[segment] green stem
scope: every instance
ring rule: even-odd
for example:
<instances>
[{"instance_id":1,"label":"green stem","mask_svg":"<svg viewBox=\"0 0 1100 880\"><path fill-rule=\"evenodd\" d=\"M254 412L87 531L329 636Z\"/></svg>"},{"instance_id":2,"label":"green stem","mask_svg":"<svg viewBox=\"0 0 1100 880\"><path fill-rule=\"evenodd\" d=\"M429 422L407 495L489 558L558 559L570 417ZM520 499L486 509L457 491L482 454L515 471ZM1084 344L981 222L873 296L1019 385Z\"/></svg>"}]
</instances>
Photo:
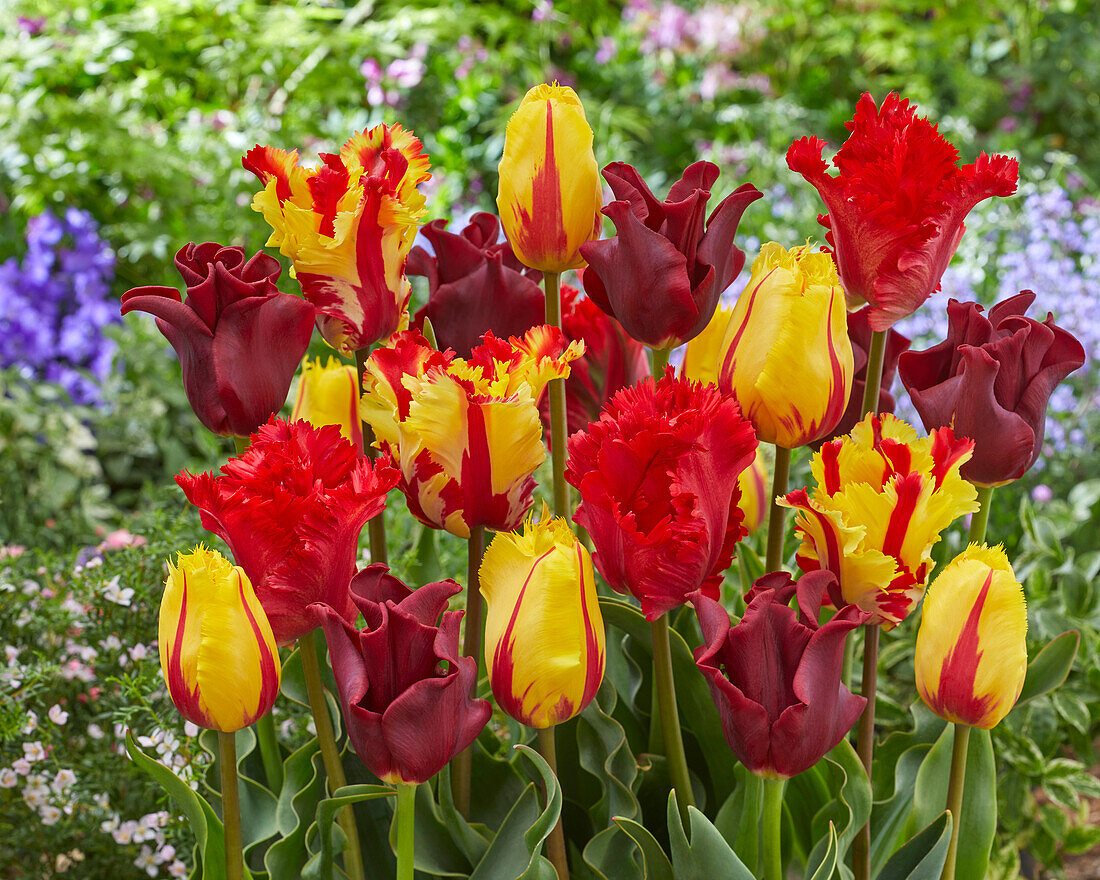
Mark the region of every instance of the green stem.
<instances>
[{"instance_id":1,"label":"green stem","mask_svg":"<svg viewBox=\"0 0 1100 880\"><path fill-rule=\"evenodd\" d=\"M690 829L688 806L694 806L693 796L684 748L675 692L670 644L669 622L667 612L651 623L655 677L658 699L658 705L666 753L666 760L684 828Z\"/></svg>"},{"instance_id":2,"label":"green stem","mask_svg":"<svg viewBox=\"0 0 1100 880\"><path fill-rule=\"evenodd\" d=\"M383 509L367 523L371 563L388 563L386 541L385 512ZM378 457L378 452L372 447L375 437L372 427L364 420L361 424L361 430L363 441L363 453L373 459ZM355 357L358 380L358 392L362 393L365 364L370 352L366 347L355 351Z\"/></svg>"},{"instance_id":3,"label":"green stem","mask_svg":"<svg viewBox=\"0 0 1100 880\"><path fill-rule=\"evenodd\" d=\"M479 570L485 547L485 530L483 526L472 528L468 542L468 568L463 656L472 657L482 665L482 611L483 603L479 583ZM470 812L472 759L474 743L453 758L452 792L456 808L463 817L469 819Z\"/></svg>"},{"instance_id":4,"label":"green stem","mask_svg":"<svg viewBox=\"0 0 1100 880\"><path fill-rule=\"evenodd\" d=\"M233 439L236 452L239 455L248 449L250 442L250 438L235 436L231 439Z\"/></svg>"},{"instance_id":5,"label":"green stem","mask_svg":"<svg viewBox=\"0 0 1100 880\"><path fill-rule=\"evenodd\" d=\"M763 862L763 880L783 880L781 850L782 809L785 780L765 778L763 782L763 846L761 854Z\"/></svg>"},{"instance_id":6,"label":"green stem","mask_svg":"<svg viewBox=\"0 0 1100 880\"><path fill-rule=\"evenodd\" d=\"M235 733L218 731L218 735L221 778L221 790L227 880L240 880L243 876L243 848L236 761Z\"/></svg>"},{"instance_id":7,"label":"green stem","mask_svg":"<svg viewBox=\"0 0 1100 880\"><path fill-rule=\"evenodd\" d=\"M558 820L550 834L547 843L547 851L549 859L553 865L557 874L558 880L568 880L569 875L566 850L561 819L559 815ZM555 735L555 727L551 727L537 730L538 747L542 756L549 766L556 777L557 769Z\"/></svg>"},{"instance_id":8,"label":"green stem","mask_svg":"<svg viewBox=\"0 0 1100 880\"><path fill-rule=\"evenodd\" d=\"M278 796L283 784L283 767L272 712L269 712L256 721L253 727L258 741L265 773L269 788Z\"/></svg>"},{"instance_id":9,"label":"green stem","mask_svg":"<svg viewBox=\"0 0 1100 880\"><path fill-rule=\"evenodd\" d=\"M551 448L553 483L554 516L569 518L572 512L569 487L565 479L565 470L567 454L567 413L565 379L553 379L548 383L549 409L551 428ZM544 272L543 277L545 293L545 320L547 324L562 328L560 289L560 273Z\"/></svg>"},{"instance_id":10,"label":"green stem","mask_svg":"<svg viewBox=\"0 0 1100 880\"><path fill-rule=\"evenodd\" d=\"M863 627L865 634L863 668L862 694L868 701L860 718L857 740L857 752L870 781L872 772L878 660L880 627L875 625L868 625ZM852 842L854 880L870 880L870 819L859 831Z\"/></svg>"},{"instance_id":11,"label":"green stem","mask_svg":"<svg viewBox=\"0 0 1100 880\"><path fill-rule=\"evenodd\" d=\"M977 492L977 498L980 508L972 517L967 542L979 544L984 541L991 508L991 498L994 486L976 486Z\"/></svg>"},{"instance_id":12,"label":"green stem","mask_svg":"<svg viewBox=\"0 0 1100 880\"><path fill-rule=\"evenodd\" d=\"M301 637L298 642L307 694L315 725L319 745L328 779L330 794L347 784L335 738L321 679L316 630ZM348 842L343 856L345 871L352 880L364 880L364 872L361 848L351 804L341 807L336 816Z\"/></svg>"},{"instance_id":13,"label":"green stem","mask_svg":"<svg viewBox=\"0 0 1100 880\"><path fill-rule=\"evenodd\" d=\"M416 785L398 783L397 792L396 820L397 826L397 859L396 880L414 880L414 826Z\"/></svg>"},{"instance_id":14,"label":"green stem","mask_svg":"<svg viewBox=\"0 0 1100 880\"><path fill-rule=\"evenodd\" d=\"M770 506L765 571L770 572L781 570L783 563L783 556L785 508L776 503L777 497L784 495L788 486L791 450L775 445L775 461Z\"/></svg>"},{"instance_id":15,"label":"green stem","mask_svg":"<svg viewBox=\"0 0 1100 880\"><path fill-rule=\"evenodd\" d=\"M660 379L663 375L669 360L670 353L670 349L651 349L652 358L651 367L654 379Z\"/></svg>"},{"instance_id":16,"label":"green stem","mask_svg":"<svg viewBox=\"0 0 1100 880\"><path fill-rule=\"evenodd\" d=\"M946 809L951 811L952 821L952 830L947 857L941 876L941 880L954 880L961 820L970 726L955 722L954 727L953 749Z\"/></svg>"},{"instance_id":17,"label":"green stem","mask_svg":"<svg viewBox=\"0 0 1100 880\"><path fill-rule=\"evenodd\" d=\"M886 339L888 331L873 331L871 339L865 376L865 387L861 410L861 418L872 412L877 412L880 391Z\"/></svg>"}]
</instances>

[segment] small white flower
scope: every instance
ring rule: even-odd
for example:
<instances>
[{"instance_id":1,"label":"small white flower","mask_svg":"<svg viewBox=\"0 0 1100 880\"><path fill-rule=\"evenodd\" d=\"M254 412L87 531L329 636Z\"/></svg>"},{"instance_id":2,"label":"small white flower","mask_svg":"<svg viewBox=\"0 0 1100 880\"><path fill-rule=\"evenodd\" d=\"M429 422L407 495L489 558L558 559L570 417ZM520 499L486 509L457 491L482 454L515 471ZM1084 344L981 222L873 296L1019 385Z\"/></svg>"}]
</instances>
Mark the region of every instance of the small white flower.
<instances>
[{"instance_id":1,"label":"small white flower","mask_svg":"<svg viewBox=\"0 0 1100 880\"><path fill-rule=\"evenodd\" d=\"M131 647L128 651L130 657L135 661L143 660L148 654L148 649L144 644L138 643Z\"/></svg>"},{"instance_id":2,"label":"small white flower","mask_svg":"<svg viewBox=\"0 0 1100 880\"><path fill-rule=\"evenodd\" d=\"M105 735L103 729L97 724L91 722L88 726L87 731L88 736L97 740L102 739Z\"/></svg>"},{"instance_id":3,"label":"small white flower","mask_svg":"<svg viewBox=\"0 0 1100 880\"><path fill-rule=\"evenodd\" d=\"M22 649L14 646L8 645L5 648L5 653L7 660L9 666L15 665L18 657Z\"/></svg>"},{"instance_id":4,"label":"small white flower","mask_svg":"<svg viewBox=\"0 0 1100 880\"><path fill-rule=\"evenodd\" d=\"M24 756L27 761L32 763L46 759L46 753L40 741L34 741L32 742L24 742L23 745Z\"/></svg>"},{"instance_id":5,"label":"small white flower","mask_svg":"<svg viewBox=\"0 0 1100 880\"><path fill-rule=\"evenodd\" d=\"M137 823L131 820L128 820L112 831L112 836L116 843L121 845L125 845L135 841L135 835L137 831Z\"/></svg>"},{"instance_id":6,"label":"small white flower","mask_svg":"<svg viewBox=\"0 0 1100 880\"><path fill-rule=\"evenodd\" d=\"M29 734L38 728L38 715L32 710L27 710L27 719L22 731L25 734Z\"/></svg>"},{"instance_id":7,"label":"small white flower","mask_svg":"<svg viewBox=\"0 0 1100 880\"><path fill-rule=\"evenodd\" d=\"M65 768L58 772L55 776L51 786L55 792L59 794L75 784L77 776L71 769Z\"/></svg>"},{"instance_id":8,"label":"small white flower","mask_svg":"<svg viewBox=\"0 0 1100 880\"><path fill-rule=\"evenodd\" d=\"M181 878L187 875L187 867L182 861L176 860L168 867L168 871L171 876L175 878Z\"/></svg>"},{"instance_id":9,"label":"small white flower","mask_svg":"<svg viewBox=\"0 0 1100 880\"><path fill-rule=\"evenodd\" d=\"M100 825L101 831L105 833L114 833L120 826L120 817L116 814L114 814L107 819L102 821Z\"/></svg>"},{"instance_id":10,"label":"small white flower","mask_svg":"<svg viewBox=\"0 0 1100 880\"><path fill-rule=\"evenodd\" d=\"M176 851L173 845L166 845L159 850L156 857L159 864L171 861L175 858Z\"/></svg>"},{"instance_id":11,"label":"small white flower","mask_svg":"<svg viewBox=\"0 0 1100 880\"><path fill-rule=\"evenodd\" d=\"M12 768L17 775L25 776L29 774L31 769L31 763L25 758L19 758L12 763Z\"/></svg>"},{"instance_id":12,"label":"small white flower","mask_svg":"<svg viewBox=\"0 0 1100 880\"><path fill-rule=\"evenodd\" d=\"M38 784L26 786L23 790L22 795L25 802L30 809L36 809L49 803L49 789L42 785Z\"/></svg>"},{"instance_id":13,"label":"small white flower","mask_svg":"<svg viewBox=\"0 0 1100 880\"><path fill-rule=\"evenodd\" d=\"M107 810L110 805L108 793L97 793L93 795L93 801L101 810Z\"/></svg>"},{"instance_id":14,"label":"small white flower","mask_svg":"<svg viewBox=\"0 0 1100 880\"><path fill-rule=\"evenodd\" d=\"M119 585L120 576L117 575L103 585L103 596L106 600L119 605L128 607L134 594L133 588L121 588Z\"/></svg>"},{"instance_id":15,"label":"small white flower","mask_svg":"<svg viewBox=\"0 0 1100 880\"><path fill-rule=\"evenodd\" d=\"M134 865L140 869L145 871L151 876L155 877L157 873L157 863L153 852L151 848L147 846L143 846L139 855L134 861Z\"/></svg>"},{"instance_id":16,"label":"small white flower","mask_svg":"<svg viewBox=\"0 0 1100 880\"><path fill-rule=\"evenodd\" d=\"M48 711L48 716L51 721L59 726L65 724L69 717L69 713L63 710L59 704L54 704Z\"/></svg>"},{"instance_id":17,"label":"small white flower","mask_svg":"<svg viewBox=\"0 0 1100 880\"><path fill-rule=\"evenodd\" d=\"M120 639L115 635L111 634L106 639L101 641L100 643L103 648L108 651L116 651L121 649L122 643Z\"/></svg>"},{"instance_id":18,"label":"small white flower","mask_svg":"<svg viewBox=\"0 0 1100 880\"><path fill-rule=\"evenodd\" d=\"M19 774L11 768L0 769L0 788L5 788L10 789L17 785L19 778Z\"/></svg>"},{"instance_id":19,"label":"small white flower","mask_svg":"<svg viewBox=\"0 0 1100 880\"><path fill-rule=\"evenodd\" d=\"M62 853L57 855L55 862L55 871L58 873L64 873L73 864L73 860L66 854Z\"/></svg>"},{"instance_id":20,"label":"small white flower","mask_svg":"<svg viewBox=\"0 0 1100 880\"><path fill-rule=\"evenodd\" d=\"M200 728L195 724L189 721L185 721L184 728L185 735L191 738L198 736L200 732Z\"/></svg>"},{"instance_id":21,"label":"small white flower","mask_svg":"<svg viewBox=\"0 0 1100 880\"><path fill-rule=\"evenodd\" d=\"M52 826L58 822L62 815L62 811L54 805L46 805L41 807L39 814L41 821L44 825Z\"/></svg>"}]
</instances>

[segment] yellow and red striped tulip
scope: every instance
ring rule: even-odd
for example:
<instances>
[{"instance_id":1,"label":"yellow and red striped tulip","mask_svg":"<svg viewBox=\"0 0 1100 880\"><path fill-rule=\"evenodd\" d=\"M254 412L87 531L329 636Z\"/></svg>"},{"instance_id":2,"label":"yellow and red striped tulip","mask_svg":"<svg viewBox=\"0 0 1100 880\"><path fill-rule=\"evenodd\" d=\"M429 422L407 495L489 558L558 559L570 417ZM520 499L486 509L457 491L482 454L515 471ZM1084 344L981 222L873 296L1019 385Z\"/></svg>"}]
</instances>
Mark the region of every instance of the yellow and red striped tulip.
<instances>
[{"instance_id":1,"label":"yellow and red striped tulip","mask_svg":"<svg viewBox=\"0 0 1100 880\"><path fill-rule=\"evenodd\" d=\"M765 243L753 266L750 281L736 302L722 345L719 386L734 394L761 441L789 449L808 444L829 435L845 411L852 386L854 365L852 346L848 337L844 294L831 255L813 251L809 244L787 250L775 242Z\"/></svg>"},{"instance_id":2,"label":"yellow and red striped tulip","mask_svg":"<svg viewBox=\"0 0 1100 880\"><path fill-rule=\"evenodd\" d=\"M719 305L705 329L687 343L681 368L681 375L693 381L718 384L722 346L727 327L733 314L733 307Z\"/></svg>"},{"instance_id":3,"label":"yellow and red striped tulip","mask_svg":"<svg viewBox=\"0 0 1100 880\"><path fill-rule=\"evenodd\" d=\"M336 425L344 437L362 449L362 429L358 411L358 379L355 367L330 358L323 366L320 359L314 360L307 358L302 362L302 369L292 414L291 421L305 420L314 426Z\"/></svg>"},{"instance_id":4,"label":"yellow and red striped tulip","mask_svg":"<svg viewBox=\"0 0 1100 880\"><path fill-rule=\"evenodd\" d=\"M828 570L836 575L837 585L831 600L839 607L852 602L872 615L869 624L892 628L909 614L922 594L932 567L931 551L944 529L960 515L977 512L976 489L959 475L960 466L972 455L973 443L967 439L957 440L950 429L943 428L921 437L911 426L890 414L868 415L846 436L825 442L810 461L816 486L811 493L804 489L793 491L778 503L797 510L796 531L802 540L796 556L802 571Z\"/></svg>"},{"instance_id":5,"label":"yellow and red striped tulip","mask_svg":"<svg viewBox=\"0 0 1100 880\"><path fill-rule=\"evenodd\" d=\"M1026 634L1027 616L1024 594L1002 547L971 545L944 568L926 594L915 650L916 687L927 706L945 720L986 729L996 726L1014 706L1023 687L1027 666Z\"/></svg>"},{"instance_id":6,"label":"yellow and red striped tulip","mask_svg":"<svg viewBox=\"0 0 1100 880\"><path fill-rule=\"evenodd\" d=\"M486 601L485 659L493 692L498 704L512 717L531 728L546 728L565 721L582 711L598 691L605 669L605 636L589 552L572 533L565 518L551 518L544 505L542 522L534 523L529 518L521 532L497 534L485 552L480 571L480 590Z\"/></svg>"},{"instance_id":7,"label":"yellow and red striped tulip","mask_svg":"<svg viewBox=\"0 0 1100 880\"><path fill-rule=\"evenodd\" d=\"M427 204L417 186L430 178L429 162L418 139L399 125L382 124L351 136L338 154L322 154L319 168L300 167L297 152L257 146L244 157L243 166L258 177L265 187L253 198L253 209L262 214L273 230L266 244L275 247L292 261L292 275L298 279L306 298L316 307L318 329L328 343L346 356L408 326L407 305L411 288L405 274L405 264Z\"/></svg>"},{"instance_id":8,"label":"yellow and red striped tulip","mask_svg":"<svg viewBox=\"0 0 1100 880\"><path fill-rule=\"evenodd\" d=\"M535 86L526 95L508 123L503 156L499 166L498 213L512 249L521 262L532 268L555 273L585 265L578 248L587 241L598 238L602 228L602 187L592 145L594 139L580 100L573 89L553 83Z\"/></svg>"},{"instance_id":9,"label":"yellow and red striped tulip","mask_svg":"<svg viewBox=\"0 0 1100 880\"><path fill-rule=\"evenodd\" d=\"M377 349L366 362L360 410L362 419L373 427L378 447L388 450L401 469L400 486L410 510L421 522L466 539L479 526L502 532L517 528L531 504L535 483L532 474L547 457L537 403L550 379L569 377L570 363L584 352L584 343L578 340L567 345L560 329L540 324L523 336L504 341L487 334L468 360L432 350L416 330L396 334L385 347Z\"/></svg>"},{"instance_id":10,"label":"yellow and red striped tulip","mask_svg":"<svg viewBox=\"0 0 1100 880\"><path fill-rule=\"evenodd\" d=\"M244 570L221 555L200 545L188 554L179 554L175 566L170 561L159 615L159 648L162 671L172 700L184 718L198 726L229 733L250 725L270 711L279 691L281 666L271 626Z\"/></svg>"},{"instance_id":11,"label":"yellow and red striped tulip","mask_svg":"<svg viewBox=\"0 0 1100 880\"><path fill-rule=\"evenodd\" d=\"M770 508L770 491L771 487L767 464L764 457L764 446L758 446L755 456L750 466L741 473L738 479L738 486L740 493L740 506L744 514L743 526L750 535L760 528L767 518Z\"/></svg>"}]
</instances>

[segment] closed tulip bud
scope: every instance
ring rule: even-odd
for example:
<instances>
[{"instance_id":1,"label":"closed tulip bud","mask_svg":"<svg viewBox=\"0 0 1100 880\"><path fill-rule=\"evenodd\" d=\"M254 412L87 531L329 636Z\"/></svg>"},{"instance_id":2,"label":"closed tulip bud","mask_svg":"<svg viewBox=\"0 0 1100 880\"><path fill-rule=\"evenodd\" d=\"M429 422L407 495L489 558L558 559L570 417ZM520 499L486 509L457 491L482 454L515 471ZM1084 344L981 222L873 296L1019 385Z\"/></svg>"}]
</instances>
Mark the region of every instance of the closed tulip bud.
<instances>
[{"instance_id":1,"label":"closed tulip bud","mask_svg":"<svg viewBox=\"0 0 1100 880\"><path fill-rule=\"evenodd\" d=\"M292 414L291 421L304 420L319 428L325 425L336 425L344 437L361 449L363 445L361 423L358 412L358 380L355 367L330 358L323 366L320 359L312 361L307 358L302 365L302 371Z\"/></svg>"},{"instance_id":2,"label":"closed tulip bud","mask_svg":"<svg viewBox=\"0 0 1100 880\"><path fill-rule=\"evenodd\" d=\"M281 666L271 626L245 572L220 554L200 546L188 554L180 554L174 567L170 561L159 616L159 649L162 670L173 702L184 718L196 725L228 733L246 727L269 712L279 691Z\"/></svg>"},{"instance_id":3,"label":"closed tulip bud","mask_svg":"<svg viewBox=\"0 0 1100 880\"><path fill-rule=\"evenodd\" d=\"M556 83L536 86L528 92L508 123L503 156L499 166L498 212L508 240L521 263L548 273L578 268L585 263L578 250L583 243L598 238L602 227L602 188L592 146L593 135L576 92Z\"/></svg>"},{"instance_id":4,"label":"closed tulip bud","mask_svg":"<svg viewBox=\"0 0 1100 880\"><path fill-rule=\"evenodd\" d=\"M751 465L741 473L738 479L738 486L741 497L740 505L744 514L743 526L750 535L763 525L770 508L770 482L767 464L764 458L763 447L758 446L755 457Z\"/></svg>"},{"instance_id":5,"label":"closed tulip bud","mask_svg":"<svg viewBox=\"0 0 1100 880\"><path fill-rule=\"evenodd\" d=\"M924 703L945 720L986 729L994 728L1014 706L1023 688L1027 665L1026 637L1027 615L1023 591L1001 546L992 548L973 544L944 568L928 591L924 601L921 624L916 640L915 661L916 685Z\"/></svg>"},{"instance_id":6,"label":"closed tulip bud","mask_svg":"<svg viewBox=\"0 0 1100 880\"><path fill-rule=\"evenodd\" d=\"M487 602L485 658L495 699L510 716L531 727L546 728L565 721L582 711L595 695L603 679L605 663L605 635L598 603L590 554L570 530L564 518L549 519L549 511L544 507L542 523L526 522L522 533L498 533L487 549L480 570L481 591Z\"/></svg>"},{"instance_id":7,"label":"closed tulip bud","mask_svg":"<svg viewBox=\"0 0 1100 880\"><path fill-rule=\"evenodd\" d=\"M806 245L788 250L771 241L765 244L753 265L751 279L735 305L722 347L719 385L734 394L761 441L792 449L828 435L843 415L851 391L854 363L851 343L848 338L844 295L831 257Z\"/></svg>"}]
</instances>

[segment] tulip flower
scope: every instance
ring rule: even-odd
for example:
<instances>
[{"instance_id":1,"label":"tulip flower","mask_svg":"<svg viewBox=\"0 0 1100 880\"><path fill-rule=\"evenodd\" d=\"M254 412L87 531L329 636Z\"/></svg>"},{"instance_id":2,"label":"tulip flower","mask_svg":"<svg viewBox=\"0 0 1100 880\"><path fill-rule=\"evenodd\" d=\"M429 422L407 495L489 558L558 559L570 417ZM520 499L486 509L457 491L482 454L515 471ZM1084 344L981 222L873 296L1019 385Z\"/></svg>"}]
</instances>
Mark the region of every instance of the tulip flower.
<instances>
[{"instance_id":1,"label":"tulip flower","mask_svg":"<svg viewBox=\"0 0 1100 880\"><path fill-rule=\"evenodd\" d=\"M373 564L358 573L351 583L351 595L357 612L362 614L366 625L359 631L341 610L322 603L312 606L324 627L344 720L352 746L368 769L387 784L418 784L428 780L477 737L491 714L489 702L470 697L477 680L477 660L460 656L459 631L463 611L446 611L449 598L462 590L453 580L431 583L412 591L381 564Z\"/></svg>"},{"instance_id":2,"label":"tulip flower","mask_svg":"<svg viewBox=\"0 0 1100 880\"><path fill-rule=\"evenodd\" d=\"M188 554L179 554L175 565L170 562L159 614L159 651L162 670L172 700L185 719L201 727L229 733L250 725L270 711L279 692L281 665L271 626L245 572L218 553L200 545Z\"/></svg>"},{"instance_id":3,"label":"tulip flower","mask_svg":"<svg viewBox=\"0 0 1100 880\"><path fill-rule=\"evenodd\" d=\"M572 363L569 377L565 381L568 435L584 429L598 418L602 409L617 391L635 384L652 374L646 349L627 335L621 326L571 285L561 285L563 333L568 341L580 340L585 346L584 355ZM540 407L544 424L549 431L549 396L543 396Z\"/></svg>"},{"instance_id":4,"label":"tulip flower","mask_svg":"<svg viewBox=\"0 0 1100 880\"><path fill-rule=\"evenodd\" d=\"M812 458L811 467L816 484L812 494L803 488L790 493L780 503L797 511L796 532L802 540L796 558L803 571L830 570L837 578L829 594L837 608L852 602L871 614L869 623L889 630L907 616L923 593L933 562L930 552L944 529L960 515L977 512L976 489L959 475L959 469L972 453L973 442L965 438L956 439L950 428L941 428L925 438L895 416L869 414L847 436L826 442Z\"/></svg>"},{"instance_id":5,"label":"tulip flower","mask_svg":"<svg viewBox=\"0 0 1100 880\"><path fill-rule=\"evenodd\" d=\"M763 447L758 446L756 454L750 466L741 473L738 482L740 494L740 506L744 515L743 524L748 534L752 534L762 526L768 515L771 501L769 494L769 478L767 464L764 458Z\"/></svg>"},{"instance_id":6,"label":"tulip flower","mask_svg":"<svg viewBox=\"0 0 1100 880\"><path fill-rule=\"evenodd\" d=\"M660 380L648 379L615 395L597 422L570 438L567 479L583 496L574 520L589 531L596 548L595 564L610 586L620 593L633 593L650 622L684 603L697 589L717 599L722 574L732 561L733 546L745 534L737 478L751 464L757 448L756 438L734 399L716 387L678 379L668 370Z\"/></svg>"},{"instance_id":7,"label":"tulip flower","mask_svg":"<svg viewBox=\"0 0 1100 880\"><path fill-rule=\"evenodd\" d=\"M544 272L557 273L584 265L578 249L585 242L598 237L602 228L602 190L592 146L593 134L578 96L571 88L552 83L530 89L507 124L503 156L498 166L499 180L497 206L503 228L517 258L525 265Z\"/></svg>"},{"instance_id":8,"label":"tulip flower","mask_svg":"<svg viewBox=\"0 0 1100 880\"><path fill-rule=\"evenodd\" d=\"M764 245L752 268L752 277L736 302L722 345L719 385L733 393L762 441L792 450L829 434L843 413L851 391L853 368L852 346L848 339L844 298L832 259L826 254L814 252L808 244L788 251L771 241Z\"/></svg>"},{"instance_id":9,"label":"tulip flower","mask_svg":"<svg viewBox=\"0 0 1100 880\"><path fill-rule=\"evenodd\" d=\"M868 320L871 307L865 307L849 314L847 319L848 333L854 355L854 369L852 387L847 406L839 422L826 439L830 439L850 433L862 416L862 403L866 387L868 359L873 335ZM894 413L896 401L890 390L901 354L908 349L912 340L891 328L886 334L878 402L874 411L880 413ZM815 441L812 446L819 446L821 441Z\"/></svg>"},{"instance_id":10,"label":"tulip flower","mask_svg":"<svg viewBox=\"0 0 1100 880\"><path fill-rule=\"evenodd\" d=\"M1058 383L1085 362L1084 348L1072 334L1054 324L1052 314L1043 322L1024 316L1035 295L1029 290L994 305L986 317L980 304L950 301L947 307L949 323L948 339L930 349L903 355L899 365L900 375L927 430L946 425L975 442L974 456L963 466L962 475L980 486L997 486L1021 477L1035 463L1042 447L1048 399Z\"/></svg>"},{"instance_id":11,"label":"tulip flower","mask_svg":"<svg viewBox=\"0 0 1100 880\"><path fill-rule=\"evenodd\" d=\"M703 636L703 644L694 650L695 663L708 681L730 749L749 771L766 778L789 778L809 769L844 738L865 707L866 699L852 694L840 681L846 635L864 622L867 614L848 604L821 627L817 622L817 608L834 575L828 572L807 573L795 583L786 572L773 572L758 579L747 597L748 604L742 620L734 627L720 603L703 595L692 598ZM787 605L797 591L798 613Z\"/></svg>"},{"instance_id":12,"label":"tulip flower","mask_svg":"<svg viewBox=\"0 0 1100 880\"><path fill-rule=\"evenodd\" d=\"M317 427L330 424L340 428L341 435L355 444L357 448L362 448L362 429L358 411L358 380L355 367L331 358L322 366L320 359L313 361L307 358L302 364L302 372L290 421L304 420Z\"/></svg>"},{"instance_id":13,"label":"tulip flower","mask_svg":"<svg viewBox=\"0 0 1100 880\"><path fill-rule=\"evenodd\" d=\"M719 297L741 271L746 255L732 243L745 208L763 194L750 184L743 184L719 204L705 221L706 205L719 172L715 164L701 161L689 166L670 190L666 201L659 202L634 167L615 161L602 171L616 198L602 210L615 224L617 236L583 245L580 252L589 265L582 278L587 293L600 308L619 321L631 337L654 349L670 349L699 335L711 320Z\"/></svg>"},{"instance_id":14,"label":"tulip flower","mask_svg":"<svg viewBox=\"0 0 1100 880\"><path fill-rule=\"evenodd\" d=\"M175 478L190 502L201 509L202 525L223 539L255 587L279 645L287 645L316 628L317 622L307 607L323 600L351 620L357 612L347 589L355 570L358 539L364 523L383 509L386 494L399 478L394 468L368 459L332 425L316 428L304 421L289 422L273 419L253 436L250 448L221 467L222 475L181 473Z\"/></svg>"},{"instance_id":15,"label":"tulip flower","mask_svg":"<svg viewBox=\"0 0 1100 880\"><path fill-rule=\"evenodd\" d=\"M603 679L605 659L604 627L598 603L590 554L570 530L565 518L551 518L544 505L543 520L537 524L528 519L521 533L498 533L486 550L480 569L480 589L487 603L485 659L493 692L498 704L512 717L531 728L547 728L563 722L582 711L595 695Z\"/></svg>"},{"instance_id":16,"label":"tulip flower","mask_svg":"<svg viewBox=\"0 0 1100 880\"><path fill-rule=\"evenodd\" d=\"M389 336L408 322L406 310L411 288L404 274L405 264L425 208L425 197L416 187L429 179L429 161L419 140L399 125L379 125L352 136L338 154L321 154L322 165L314 169L298 166L298 153L257 146L243 157L243 166L257 176L265 188L253 198L253 209L263 215L273 231L267 242L289 258L306 298L317 308L319 330L326 341L345 356Z\"/></svg>"},{"instance_id":17,"label":"tulip flower","mask_svg":"<svg viewBox=\"0 0 1100 880\"><path fill-rule=\"evenodd\" d=\"M685 348L680 374L691 380L706 383L718 384L722 346L728 325L733 314L733 308L719 304L716 308L714 315L704 330L690 341Z\"/></svg>"},{"instance_id":18,"label":"tulip flower","mask_svg":"<svg viewBox=\"0 0 1100 880\"><path fill-rule=\"evenodd\" d=\"M500 339L523 335L532 327L543 323L544 311L543 293L538 284L540 273L526 268L517 260L508 241L498 243L499 228L497 218L490 213L478 212L459 235L446 230L446 221L437 220L427 224L421 232L434 248L434 256L421 247L414 247L410 254L407 269L408 275L422 275L428 278L429 294L427 304L416 312L413 324L422 331L425 317L431 320L440 350L450 349L467 359L485 332L490 331Z\"/></svg>"},{"instance_id":19,"label":"tulip flower","mask_svg":"<svg viewBox=\"0 0 1100 880\"><path fill-rule=\"evenodd\" d=\"M986 729L995 727L1013 707L1022 689L1027 667L1027 614L1023 590L1001 545L993 548L972 544L944 568L926 594L915 650L916 686L925 704L944 720Z\"/></svg>"},{"instance_id":20,"label":"tulip flower","mask_svg":"<svg viewBox=\"0 0 1100 880\"><path fill-rule=\"evenodd\" d=\"M832 176L821 154L826 143L815 137L797 139L787 151L787 165L817 188L829 212L819 219L829 230L828 237L850 307L870 304L869 324L873 331L883 331L914 311L939 287L941 278L962 237L966 215L978 203L990 197L1012 195L1017 189L1018 161L1007 156L979 154L975 163L959 167L957 151L926 118L916 116L916 107L891 92L879 108L867 92L859 99L853 120L845 125L851 133L832 161L839 174Z\"/></svg>"},{"instance_id":21,"label":"tulip flower","mask_svg":"<svg viewBox=\"0 0 1100 880\"><path fill-rule=\"evenodd\" d=\"M181 363L185 392L196 415L205 427L218 435L246 437L282 408L299 361L308 347L314 323L314 307L299 297L279 292L276 282L282 269L277 260L260 251L246 261L244 248L191 243L178 250L174 261L186 287L186 301L175 288L154 286L133 288L122 295L121 313L139 310L155 315L157 326L173 346Z\"/></svg>"},{"instance_id":22,"label":"tulip flower","mask_svg":"<svg viewBox=\"0 0 1100 880\"><path fill-rule=\"evenodd\" d=\"M568 377L571 362L583 353L583 342L566 344L560 330L540 324L521 338L498 340L489 332L468 360L432 350L416 330L397 334L386 347L378 348L366 362L360 416L374 428L378 446L392 455L402 471L399 484L411 512L423 523L466 539L478 526L506 532L518 527L531 503L535 482L532 473L546 458L537 403L549 379Z\"/></svg>"}]
</instances>

